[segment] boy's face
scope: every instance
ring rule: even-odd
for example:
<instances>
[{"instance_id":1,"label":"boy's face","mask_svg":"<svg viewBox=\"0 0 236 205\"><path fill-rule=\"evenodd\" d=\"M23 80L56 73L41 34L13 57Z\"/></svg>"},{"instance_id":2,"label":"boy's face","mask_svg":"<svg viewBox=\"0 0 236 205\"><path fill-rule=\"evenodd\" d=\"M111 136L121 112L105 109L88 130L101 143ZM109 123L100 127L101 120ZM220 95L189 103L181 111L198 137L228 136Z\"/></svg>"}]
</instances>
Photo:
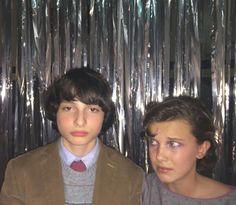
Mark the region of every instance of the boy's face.
<instances>
[{"instance_id":1,"label":"boy's face","mask_svg":"<svg viewBox=\"0 0 236 205\"><path fill-rule=\"evenodd\" d=\"M103 123L104 117L104 113L101 107L97 105L91 105L85 104L78 100L74 101L64 101L60 104L56 115L57 125L59 131L62 137L62 141L64 145L69 151L78 156L83 156L92 150L96 143L96 139L101 130Z\"/></svg>"}]
</instances>

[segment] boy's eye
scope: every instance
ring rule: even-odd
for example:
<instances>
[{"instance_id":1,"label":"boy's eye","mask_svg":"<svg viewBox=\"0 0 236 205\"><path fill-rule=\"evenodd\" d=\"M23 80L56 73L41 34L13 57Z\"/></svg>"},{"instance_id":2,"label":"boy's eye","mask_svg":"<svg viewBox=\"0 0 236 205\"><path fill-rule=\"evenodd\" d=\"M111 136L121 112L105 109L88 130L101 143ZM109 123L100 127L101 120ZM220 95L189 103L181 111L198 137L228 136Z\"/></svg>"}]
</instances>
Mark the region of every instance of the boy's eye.
<instances>
[{"instance_id":1,"label":"boy's eye","mask_svg":"<svg viewBox=\"0 0 236 205\"><path fill-rule=\"evenodd\" d=\"M101 111L101 108L97 106L93 106L89 107L89 110L92 112L97 112Z\"/></svg>"},{"instance_id":2,"label":"boy's eye","mask_svg":"<svg viewBox=\"0 0 236 205\"><path fill-rule=\"evenodd\" d=\"M65 106L61 109L65 111L69 111L73 108L69 106Z\"/></svg>"},{"instance_id":3,"label":"boy's eye","mask_svg":"<svg viewBox=\"0 0 236 205\"><path fill-rule=\"evenodd\" d=\"M96 108L92 107L91 109L90 107L90 111L94 112L98 112L99 110Z\"/></svg>"}]
</instances>

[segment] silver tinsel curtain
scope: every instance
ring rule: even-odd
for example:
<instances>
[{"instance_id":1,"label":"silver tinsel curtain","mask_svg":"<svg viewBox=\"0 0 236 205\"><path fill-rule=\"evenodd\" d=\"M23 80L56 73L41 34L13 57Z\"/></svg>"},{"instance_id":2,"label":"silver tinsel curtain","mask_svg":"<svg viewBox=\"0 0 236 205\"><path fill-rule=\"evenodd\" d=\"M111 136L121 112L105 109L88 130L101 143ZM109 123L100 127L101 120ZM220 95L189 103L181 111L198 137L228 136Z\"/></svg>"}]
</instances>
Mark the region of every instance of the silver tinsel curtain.
<instances>
[{"instance_id":1,"label":"silver tinsel curtain","mask_svg":"<svg viewBox=\"0 0 236 205\"><path fill-rule=\"evenodd\" d=\"M142 137L142 121L145 105L149 102L155 100L161 101L165 96L185 94L200 97L214 113L214 122L217 128L216 138L219 145L219 161L215 170L215 178L227 183L236 184L236 105L235 101L236 93L236 67L235 63L236 55L235 31L236 25L236 2L232 0L10 0L0 0L0 157L0 186L2 181L6 164L8 160L20 154L53 141L58 135L52 130L51 125L45 118L43 106L44 96L44 91L53 80L69 69L74 67L89 66L99 71L106 77L113 89L113 99L116 104L118 118L115 124L103 138L104 142L118 150L148 171L149 167L146 144Z\"/></svg>"}]
</instances>

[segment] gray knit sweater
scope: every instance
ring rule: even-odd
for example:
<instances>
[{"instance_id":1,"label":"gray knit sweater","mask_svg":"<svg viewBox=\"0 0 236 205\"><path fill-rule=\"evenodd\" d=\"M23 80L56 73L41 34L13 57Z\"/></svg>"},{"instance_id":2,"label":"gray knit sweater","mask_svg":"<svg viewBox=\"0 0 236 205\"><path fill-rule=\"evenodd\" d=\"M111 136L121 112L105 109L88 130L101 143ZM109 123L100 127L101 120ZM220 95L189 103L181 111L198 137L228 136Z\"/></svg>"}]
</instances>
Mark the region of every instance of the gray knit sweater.
<instances>
[{"instance_id":1,"label":"gray knit sweater","mask_svg":"<svg viewBox=\"0 0 236 205\"><path fill-rule=\"evenodd\" d=\"M67 165L63 162L62 163L62 172L64 180L65 203L67 205L92 205L93 192L94 188L95 179L96 171L96 163L84 172L77 172L73 170Z\"/></svg>"}]
</instances>

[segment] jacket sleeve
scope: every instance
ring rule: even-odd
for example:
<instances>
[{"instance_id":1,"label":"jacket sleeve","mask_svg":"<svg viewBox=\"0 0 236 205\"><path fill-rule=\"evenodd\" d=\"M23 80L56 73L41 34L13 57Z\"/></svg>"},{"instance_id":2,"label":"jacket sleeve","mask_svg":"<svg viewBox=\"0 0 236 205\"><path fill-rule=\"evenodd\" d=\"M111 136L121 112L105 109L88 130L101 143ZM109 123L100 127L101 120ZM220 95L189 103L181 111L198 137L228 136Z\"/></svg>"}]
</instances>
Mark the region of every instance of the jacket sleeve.
<instances>
[{"instance_id":1,"label":"jacket sleeve","mask_svg":"<svg viewBox=\"0 0 236 205\"><path fill-rule=\"evenodd\" d=\"M1 189L0 196L0 205L24 205L23 186L23 185L19 183L19 178L16 176L17 170L14 168L13 163L15 161L11 160L8 164L5 172L5 176L3 184Z\"/></svg>"},{"instance_id":2,"label":"jacket sleeve","mask_svg":"<svg viewBox=\"0 0 236 205\"><path fill-rule=\"evenodd\" d=\"M144 172L140 170L140 171L136 173L137 174L133 176L132 181L133 182L132 187L131 193L129 197L129 203L127 204L134 205L139 205L141 200L141 190L142 192L141 188L144 182L143 179L144 181Z\"/></svg>"}]
</instances>

